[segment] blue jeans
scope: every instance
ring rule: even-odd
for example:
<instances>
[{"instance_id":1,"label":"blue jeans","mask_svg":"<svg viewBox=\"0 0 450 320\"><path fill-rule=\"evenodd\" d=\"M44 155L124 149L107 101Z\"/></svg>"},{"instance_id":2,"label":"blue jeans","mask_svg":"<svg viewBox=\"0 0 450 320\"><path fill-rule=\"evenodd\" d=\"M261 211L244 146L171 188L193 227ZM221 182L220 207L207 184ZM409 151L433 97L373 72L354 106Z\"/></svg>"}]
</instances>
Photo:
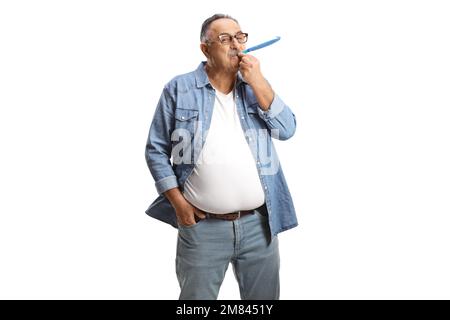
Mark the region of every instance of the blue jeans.
<instances>
[{"instance_id":1,"label":"blue jeans","mask_svg":"<svg viewBox=\"0 0 450 320\"><path fill-rule=\"evenodd\" d=\"M231 261L234 273L239 285L241 300L279 300L279 274L280 260L278 246L278 240L276 236L271 239L267 216L261 211L254 210L254 214L245 215L239 219L232 221L216 219L204 219L191 226L179 226L176 259L176 271L181 290L179 300L216 300L227 269Z\"/></svg>"}]
</instances>

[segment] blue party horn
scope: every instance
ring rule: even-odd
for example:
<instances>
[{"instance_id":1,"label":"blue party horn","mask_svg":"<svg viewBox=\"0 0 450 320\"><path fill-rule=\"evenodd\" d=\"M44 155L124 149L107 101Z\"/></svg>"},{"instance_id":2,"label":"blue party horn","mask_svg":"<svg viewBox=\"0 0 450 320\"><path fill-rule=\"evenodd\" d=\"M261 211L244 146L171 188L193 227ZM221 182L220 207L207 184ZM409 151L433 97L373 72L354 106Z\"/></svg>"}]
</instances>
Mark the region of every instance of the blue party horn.
<instances>
[{"instance_id":1,"label":"blue party horn","mask_svg":"<svg viewBox=\"0 0 450 320\"><path fill-rule=\"evenodd\" d=\"M282 38L278 36L273 39L262 43L244 50L243 49L242 53L246 54L252 51L254 51L268 46L280 40Z\"/></svg>"}]
</instances>

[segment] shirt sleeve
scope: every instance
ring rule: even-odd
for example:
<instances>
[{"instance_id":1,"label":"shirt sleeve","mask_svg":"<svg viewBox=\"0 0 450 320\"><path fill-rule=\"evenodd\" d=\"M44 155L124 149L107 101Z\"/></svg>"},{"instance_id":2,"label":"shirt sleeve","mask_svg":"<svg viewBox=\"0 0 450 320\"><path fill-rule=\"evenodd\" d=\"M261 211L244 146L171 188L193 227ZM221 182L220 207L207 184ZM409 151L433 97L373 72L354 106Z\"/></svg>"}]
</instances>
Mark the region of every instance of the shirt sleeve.
<instances>
[{"instance_id":1,"label":"shirt sleeve","mask_svg":"<svg viewBox=\"0 0 450 320\"><path fill-rule=\"evenodd\" d=\"M145 156L147 164L155 182L155 186L159 194L161 194L168 190L178 186L178 182L170 161L172 150L171 135L173 131L174 121L173 122L175 102L167 86L166 86L162 93L154 114L152 122L150 126L148 137L145 150Z\"/></svg>"},{"instance_id":2,"label":"shirt sleeve","mask_svg":"<svg viewBox=\"0 0 450 320\"><path fill-rule=\"evenodd\" d=\"M258 107L258 113L259 117L265 121L267 125L271 132L271 137L281 140L286 140L293 136L295 132L296 128L296 119L294 114L286 104L282 100L276 93L274 98L268 110L266 111Z\"/></svg>"}]
</instances>

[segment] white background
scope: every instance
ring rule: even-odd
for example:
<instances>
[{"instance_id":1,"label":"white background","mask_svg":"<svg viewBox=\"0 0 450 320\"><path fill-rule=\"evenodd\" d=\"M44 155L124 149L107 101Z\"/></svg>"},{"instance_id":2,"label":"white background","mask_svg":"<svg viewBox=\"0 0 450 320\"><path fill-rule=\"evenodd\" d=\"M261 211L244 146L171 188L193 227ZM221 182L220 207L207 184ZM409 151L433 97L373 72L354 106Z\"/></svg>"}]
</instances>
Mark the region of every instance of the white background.
<instances>
[{"instance_id":1,"label":"white background","mask_svg":"<svg viewBox=\"0 0 450 320\"><path fill-rule=\"evenodd\" d=\"M280 234L282 262L282 299L387 299L450 298L450 171L449 128L450 112L450 7L446 1L203 1L0 1L0 299L177 299L179 291L175 273L176 229L148 217L144 211L157 195L143 155L148 129L162 88L173 76L194 70L203 57L198 47L201 22L216 12L228 13L240 20L242 29L250 34L249 46L280 34L281 42L253 54L261 60L263 72L279 95L291 106L299 122L294 138L276 144L298 213L300 227ZM230 266L219 297L225 300L240 297Z\"/></svg>"}]
</instances>

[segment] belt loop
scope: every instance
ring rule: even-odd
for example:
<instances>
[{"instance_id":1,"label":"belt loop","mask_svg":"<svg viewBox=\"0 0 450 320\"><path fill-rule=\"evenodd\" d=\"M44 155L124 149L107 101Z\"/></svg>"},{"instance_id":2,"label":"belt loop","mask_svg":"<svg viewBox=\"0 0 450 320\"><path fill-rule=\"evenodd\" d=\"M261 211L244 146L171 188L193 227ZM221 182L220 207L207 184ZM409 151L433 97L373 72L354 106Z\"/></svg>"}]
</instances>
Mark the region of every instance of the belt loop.
<instances>
[{"instance_id":1,"label":"belt loop","mask_svg":"<svg viewBox=\"0 0 450 320\"><path fill-rule=\"evenodd\" d=\"M241 215L241 211L236 212L238 213L238 218L236 219L240 219Z\"/></svg>"}]
</instances>

